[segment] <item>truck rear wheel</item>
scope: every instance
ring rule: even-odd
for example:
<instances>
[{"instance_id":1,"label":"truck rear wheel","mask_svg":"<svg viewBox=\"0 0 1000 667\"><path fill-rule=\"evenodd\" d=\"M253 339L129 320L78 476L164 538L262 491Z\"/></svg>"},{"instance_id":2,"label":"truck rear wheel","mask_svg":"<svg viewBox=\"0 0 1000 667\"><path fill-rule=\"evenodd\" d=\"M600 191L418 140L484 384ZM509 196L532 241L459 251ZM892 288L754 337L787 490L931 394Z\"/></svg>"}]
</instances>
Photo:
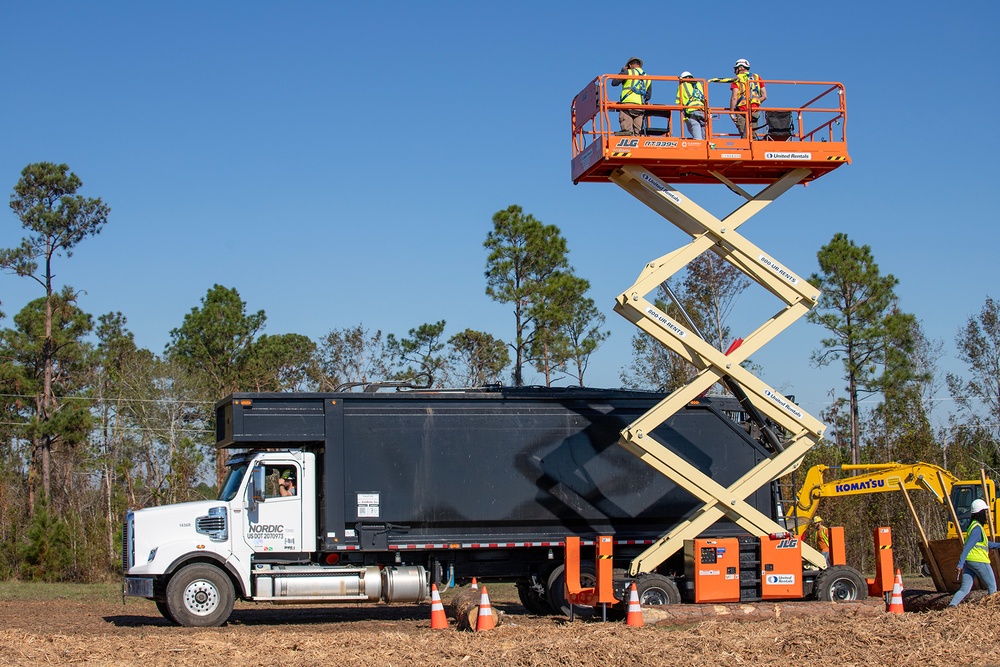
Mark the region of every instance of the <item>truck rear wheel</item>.
<instances>
[{"instance_id":1,"label":"truck rear wheel","mask_svg":"<svg viewBox=\"0 0 1000 667\"><path fill-rule=\"evenodd\" d=\"M218 627L227 621L234 607L235 595L232 583L226 574L214 566L199 563L186 566L173 575L166 587L166 604L169 612L175 621L184 627Z\"/></svg>"},{"instance_id":2,"label":"truck rear wheel","mask_svg":"<svg viewBox=\"0 0 1000 667\"><path fill-rule=\"evenodd\" d=\"M815 585L815 596L818 601L825 601L842 602L863 600L867 598L867 585L863 577L853 568L841 565L828 567L817 578Z\"/></svg>"},{"instance_id":3,"label":"truck rear wheel","mask_svg":"<svg viewBox=\"0 0 1000 667\"><path fill-rule=\"evenodd\" d=\"M519 598L522 604L530 614L539 615L548 615L552 613L552 609L547 600L545 587L536 574L532 574L528 579L516 582L517 589Z\"/></svg>"},{"instance_id":4,"label":"truck rear wheel","mask_svg":"<svg viewBox=\"0 0 1000 667\"><path fill-rule=\"evenodd\" d=\"M565 565L559 565L549 576L546 588L548 603L554 613L570 616L570 605L566 598L565 587ZM596 585L596 572L592 564L580 563L580 586L585 587L592 587ZM591 616L594 612L594 608L589 606L573 605L574 616Z\"/></svg>"}]
</instances>

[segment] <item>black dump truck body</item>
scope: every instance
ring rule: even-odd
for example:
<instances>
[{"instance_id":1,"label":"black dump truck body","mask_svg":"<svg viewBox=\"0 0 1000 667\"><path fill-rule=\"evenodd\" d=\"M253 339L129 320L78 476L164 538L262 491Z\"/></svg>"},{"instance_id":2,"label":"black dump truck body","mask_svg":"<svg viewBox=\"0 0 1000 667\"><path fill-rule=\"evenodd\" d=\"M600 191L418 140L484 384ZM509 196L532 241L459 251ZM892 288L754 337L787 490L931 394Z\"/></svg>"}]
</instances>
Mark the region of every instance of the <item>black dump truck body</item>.
<instances>
[{"instance_id":1,"label":"black dump truck body","mask_svg":"<svg viewBox=\"0 0 1000 667\"><path fill-rule=\"evenodd\" d=\"M320 552L376 551L446 544L485 546L498 543L536 544L561 541L567 535L614 534L616 542L648 543L672 528L700 504L688 493L618 445L619 432L663 398L662 394L613 390L500 388L490 391L407 391L386 393L236 394L217 404L218 447L243 448L300 448L318 452L323 480L318 485ZM653 432L652 436L727 487L766 457L766 451L720 408L736 406L734 401L704 398L684 409ZM770 517L774 515L770 486L765 486L747 500ZM737 534L735 525L719 523L712 534Z\"/></svg>"}]
</instances>

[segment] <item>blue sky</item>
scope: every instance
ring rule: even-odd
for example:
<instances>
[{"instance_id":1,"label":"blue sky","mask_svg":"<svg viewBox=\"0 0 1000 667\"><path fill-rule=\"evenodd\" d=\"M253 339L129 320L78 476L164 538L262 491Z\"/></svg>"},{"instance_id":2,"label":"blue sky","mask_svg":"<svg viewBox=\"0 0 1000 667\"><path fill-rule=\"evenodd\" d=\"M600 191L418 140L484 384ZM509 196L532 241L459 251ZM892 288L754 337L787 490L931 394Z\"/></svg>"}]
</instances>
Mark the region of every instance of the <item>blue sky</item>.
<instances>
[{"instance_id":1,"label":"blue sky","mask_svg":"<svg viewBox=\"0 0 1000 667\"><path fill-rule=\"evenodd\" d=\"M251 311L266 310L268 334L298 332L317 339L333 328L363 324L400 335L424 322L448 320L448 335L469 327L510 339L514 322L508 306L492 302L484 293L485 241L493 213L512 204L563 230L575 271L593 284L590 295L605 313L612 336L593 357L587 384L618 387L635 328L612 311L614 298L631 285L646 262L687 242L688 238L612 184L571 184L569 103L593 76L617 71L629 56L641 55L650 74L726 76L736 58L746 57L765 79L842 81L847 88L849 149L854 163L784 196L740 230L802 276L816 271L816 251L838 231L871 248L882 271L898 276L902 309L917 314L929 336L945 343L942 369L963 372L953 350L956 331L990 296L999 297L993 162L1000 151L992 120L1000 101L995 79L997 4L972 3L955 12L932 5L860 2L753 5L719 2L697 7L704 18L690 21L691 8L665 3L637 7L633 16L610 2L403 3L265 2L58 2L4 3L0 25L0 190L8 197L26 164L39 161L66 163L84 181L83 195L102 198L113 210L107 227L56 264L57 282L85 291L79 305L94 315L121 310L140 345L160 354L174 329L214 283L237 288ZM801 320L756 355L768 383L795 396L815 415L843 385L840 368L815 369L808 360L825 332ZM735 333L747 334L777 310L777 304L748 292L730 322ZM3 273L0 277L0 301L9 318L40 291L35 283ZM680 188L721 217L741 202L721 185ZM0 213L0 247L13 247L23 235L19 222L5 205Z\"/></svg>"}]
</instances>

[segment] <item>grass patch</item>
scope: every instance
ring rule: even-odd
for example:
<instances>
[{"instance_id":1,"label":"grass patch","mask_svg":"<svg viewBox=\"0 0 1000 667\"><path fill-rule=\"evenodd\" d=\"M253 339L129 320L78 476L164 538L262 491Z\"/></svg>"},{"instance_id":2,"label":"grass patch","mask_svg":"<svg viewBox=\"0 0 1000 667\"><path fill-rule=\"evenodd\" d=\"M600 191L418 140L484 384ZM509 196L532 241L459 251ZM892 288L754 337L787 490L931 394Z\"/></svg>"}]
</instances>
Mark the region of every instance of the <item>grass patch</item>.
<instances>
[{"instance_id":1,"label":"grass patch","mask_svg":"<svg viewBox=\"0 0 1000 667\"><path fill-rule=\"evenodd\" d=\"M0 583L0 601L39 600L107 601L121 598L121 583L94 583L90 584L5 581Z\"/></svg>"}]
</instances>

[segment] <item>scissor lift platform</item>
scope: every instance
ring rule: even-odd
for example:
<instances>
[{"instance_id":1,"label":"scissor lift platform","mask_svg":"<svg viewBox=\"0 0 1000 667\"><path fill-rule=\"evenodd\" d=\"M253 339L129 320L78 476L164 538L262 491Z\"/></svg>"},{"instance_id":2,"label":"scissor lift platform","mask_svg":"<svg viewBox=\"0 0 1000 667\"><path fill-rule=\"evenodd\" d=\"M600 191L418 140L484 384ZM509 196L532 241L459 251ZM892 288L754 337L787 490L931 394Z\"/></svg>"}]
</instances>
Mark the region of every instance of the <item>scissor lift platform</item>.
<instances>
[{"instance_id":1,"label":"scissor lift platform","mask_svg":"<svg viewBox=\"0 0 1000 667\"><path fill-rule=\"evenodd\" d=\"M751 493L797 468L806 452L823 437L824 425L740 365L816 304L820 292L779 259L756 246L739 232L742 225L795 185L812 181L849 162L845 134L846 109L843 87L840 83L766 81L769 109L792 113L794 129L779 137L768 128L759 128L748 138L726 133L736 129L728 107L729 83L700 80L703 84L724 83L727 106L714 107L706 94L706 139L691 139L680 124L660 129L651 126L651 119L681 119L682 106L666 104L623 105L610 101L608 85L624 75L603 75L592 81L574 100L572 110L573 138L573 182L613 182L692 237L690 244L649 261L634 284L617 298L615 310L698 370L696 376L622 431L619 444L705 503L686 520L632 560L629 573L650 572L724 516L754 535L777 535L786 529L745 501ZM762 431L771 429L764 420L784 430L784 439L771 439L771 455L727 488L721 485L652 436L654 429L718 382L724 382L761 420ZM691 323L672 319L649 295L703 252L713 252L777 298L783 306L725 354L703 340ZM722 183L746 200L726 217L718 218L673 186L677 183L713 183ZM628 136L611 130L613 111L642 108L648 117L644 135ZM665 88L672 100L679 81L677 77L644 76L656 91ZM802 557L818 569L826 566L825 558L813 548L803 544ZM803 104L792 104L787 87L794 93L811 90ZM756 195L744 191L743 184L764 184Z\"/></svg>"},{"instance_id":2,"label":"scissor lift platform","mask_svg":"<svg viewBox=\"0 0 1000 667\"><path fill-rule=\"evenodd\" d=\"M620 75L602 75L591 82L575 97L572 105L573 141L572 178L574 182L606 182L617 168L627 165L639 165L662 180L674 183L699 183L770 184L792 169L805 168L810 172L803 182L814 180L849 162L845 133L846 109L843 85L829 82L765 81L768 92L768 107L761 110L759 125L754 137L745 138L738 135L728 107L729 84L697 80L705 87L708 105L705 139L694 139L687 135L682 120L683 106L672 104L622 105L613 100L619 89L609 86L613 80L625 78ZM647 113L648 132L642 136L622 135L615 131L617 112L622 109L641 109ZM792 114L794 132L777 140L764 125L765 111L786 111ZM680 79L676 77L646 76L655 94L672 100ZM725 104L712 107L711 95L713 88ZM660 120L666 125L666 118L671 118L671 132L653 125ZM770 100L777 100L782 106L773 105Z\"/></svg>"}]
</instances>

